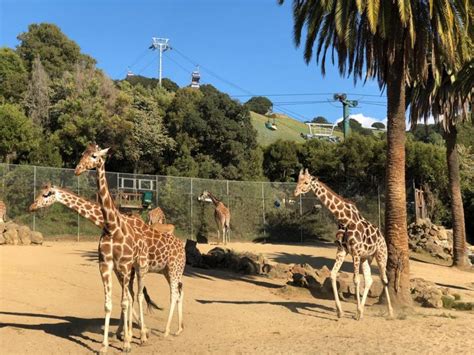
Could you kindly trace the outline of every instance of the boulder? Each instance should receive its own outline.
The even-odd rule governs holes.
[[[11,229],[7,229],[4,233],[4,236],[6,240],[7,244],[16,245],[17,245],[19,241],[18,234],[17,230],[13,228],[9,228]]]
[[[18,236],[20,241],[22,245],[27,245],[31,244],[30,235],[31,231],[29,227],[27,226],[20,226],[18,229]]]
[[[10,221],[5,224],[5,230],[10,230],[15,229],[13,230],[18,230],[19,226],[19,225],[15,223]]]
[[[291,275],[289,271],[290,271],[290,265],[281,263],[276,263],[272,264],[265,264],[267,265],[264,265],[268,267],[268,271],[264,272],[271,278],[278,279],[287,279],[292,276]]]
[[[31,231],[30,235],[30,239],[32,244],[40,245],[43,244],[43,240],[44,240],[42,233],[37,231]]]
[[[412,297],[416,302],[420,303],[422,307],[437,308],[443,308],[443,296],[449,295],[449,291],[447,289],[437,286],[434,282],[427,281],[421,278],[416,278],[411,280],[410,279],[411,286],[410,286]]]
[[[3,231],[1,231],[0,234],[0,245],[6,244],[6,240],[3,234]]]
[[[6,229],[6,224],[4,222],[0,222],[0,233],[4,232]]]
[[[197,267],[201,266],[203,262],[201,253],[198,249],[197,246],[197,242],[189,239],[187,239],[186,242],[185,246],[186,258],[186,263],[192,266]]]

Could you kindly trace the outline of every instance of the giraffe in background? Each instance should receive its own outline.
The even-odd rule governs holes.
[[[165,215],[163,211],[160,207],[156,207],[148,212],[148,217],[147,221],[149,225],[160,224],[166,224],[166,219]]]
[[[7,216],[6,212],[7,212],[6,204],[1,200],[0,201],[0,223],[2,223],[6,221],[6,216]]]
[[[141,235],[144,239],[148,247],[147,262],[147,272],[163,273],[170,286],[170,308],[164,336],[169,336],[171,322],[175,307],[178,306],[178,330],[175,335],[181,334],[183,328],[183,322],[182,318],[184,293],[182,280],[186,259],[184,244],[180,239],[176,237],[171,233],[157,231],[137,217],[133,221],[137,229],[142,231]],[[96,168],[98,171],[98,177],[105,179],[104,168],[107,149],[101,150],[96,144],[90,144],[83,154],[81,160],[76,169],[80,173],[86,170]],[[103,188],[108,191],[107,185],[104,186],[100,185],[99,191]],[[139,291],[139,306],[144,297],[140,297],[140,289]],[[107,220],[105,224],[107,227]]]
[[[338,317],[342,317],[343,313],[337,290],[337,274],[344,261],[347,252],[353,257],[354,275],[354,282],[356,287],[357,307],[356,319],[362,319],[367,296],[373,281],[371,275],[370,262],[374,256],[379,268],[387,302],[389,316],[393,318],[393,311],[388,290],[388,279],[386,273],[386,268],[388,252],[385,240],[379,229],[364,218],[353,203],[339,196],[326,185],[310,174],[307,168],[304,173],[300,171],[297,185],[294,192],[295,197],[313,190],[316,197],[323,203],[339,222],[340,228],[337,234],[338,247],[336,257],[336,261],[331,272],[331,278]],[[359,280],[359,274],[361,262],[365,284],[362,300],[360,300]]]
[[[198,198],[199,201],[209,202],[213,203],[215,207],[214,216],[216,222],[218,235],[217,237],[218,243],[220,238],[220,232],[222,229],[222,236],[224,245],[229,241],[230,243],[230,217],[231,217],[229,209],[209,191],[204,191]]]

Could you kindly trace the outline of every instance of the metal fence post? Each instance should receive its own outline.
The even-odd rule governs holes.
[[[262,208],[263,226],[263,232],[264,242],[266,242],[266,232],[265,227],[266,223],[265,214],[265,201],[264,188],[264,184],[262,181]]]
[[[302,194],[299,194],[299,203],[300,221],[300,241],[303,245],[303,236],[302,219]]]
[[[33,201],[36,197],[36,176],[37,172],[36,170],[36,166],[33,166],[34,177],[33,196]],[[36,213],[33,213],[33,231],[36,231]]]
[[[191,231],[190,238],[192,240],[194,240],[193,235],[193,207],[192,209],[193,203],[193,178],[191,178],[190,181],[190,233]]]

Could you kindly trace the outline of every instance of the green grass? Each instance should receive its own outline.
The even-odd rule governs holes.
[[[254,127],[258,133],[257,139],[259,144],[264,147],[270,145],[279,139],[293,141],[299,143],[303,143],[305,140],[301,137],[301,133],[308,134],[309,130],[306,124],[302,122],[282,114],[276,114],[276,124],[278,128],[275,132],[265,127],[265,123],[269,118],[251,111],[251,120]],[[334,135],[337,136],[342,137],[342,132],[334,131]]]

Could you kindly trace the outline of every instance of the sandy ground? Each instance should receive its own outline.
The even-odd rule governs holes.
[[[185,329],[181,335],[164,338],[163,332],[169,305],[168,287],[162,275],[151,274],[147,277],[146,284],[150,294],[165,310],[146,315],[147,325],[153,329],[147,345],[138,345],[139,331],[135,328],[132,349],[134,353],[287,353],[343,352],[374,353],[472,353],[474,346],[473,328],[474,312],[467,312],[423,309],[418,307],[410,314],[399,313],[392,321],[385,318],[385,308],[380,306],[367,307],[364,320],[358,322],[352,319],[355,309],[354,303],[342,302],[346,313],[345,318],[337,320],[333,301],[317,299],[304,290],[289,293],[281,292],[285,282],[261,277],[246,277],[223,271],[188,268],[184,280],[185,297],[184,312]],[[98,350],[101,346],[103,319],[103,293],[96,260],[97,242],[47,242],[43,247],[0,247],[0,350],[2,354],[23,353],[87,353]],[[335,249],[327,246],[302,246],[238,243],[231,245],[234,250],[259,252],[276,261],[288,263],[307,262],[314,266],[327,265],[332,267]],[[474,299],[474,274],[419,262],[411,262],[411,274],[451,287],[468,299]],[[117,329],[119,310],[119,288],[116,279],[114,285],[114,305],[111,332]],[[120,352],[123,344],[112,336],[110,353]],[[352,270],[348,258],[343,269]],[[213,246],[200,246],[202,252]],[[175,319],[173,329],[178,325]]]

